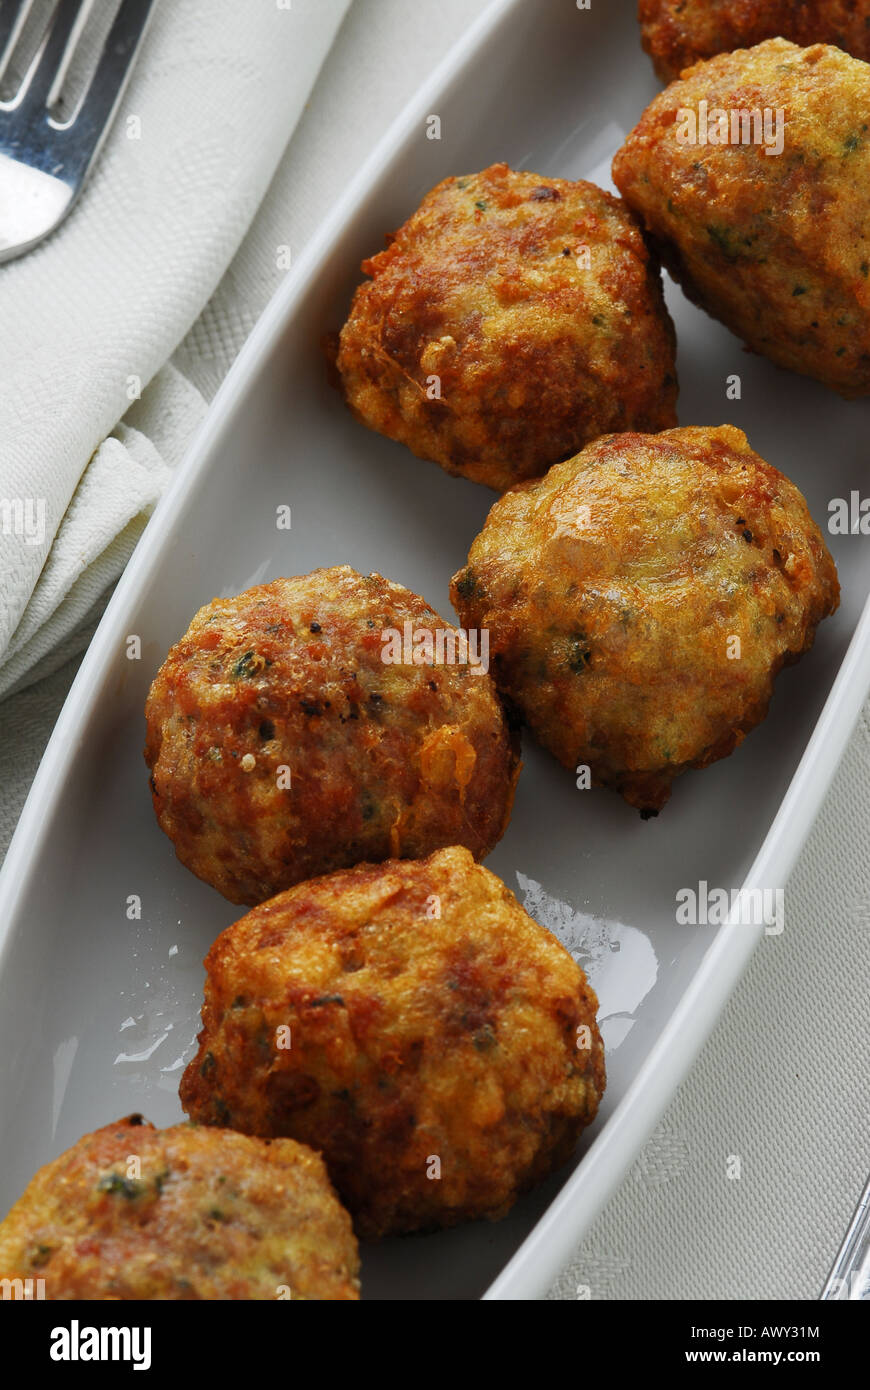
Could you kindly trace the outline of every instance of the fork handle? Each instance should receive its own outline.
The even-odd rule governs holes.
[[[868,1180],[825,1286],[820,1296],[820,1300],[859,1300],[870,1301],[870,1180]]]

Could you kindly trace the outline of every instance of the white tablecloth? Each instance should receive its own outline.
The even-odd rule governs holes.
[[[870,727],[866,711],[788,890],[788,921],[783,936],[766,938],[704,1052],[635,1165],[549,1297],[576,1299],[578,1286],[589,1285],[593,1299],[816,1298],[866,1177],[870,1066],[866,1002],[870,925]],[[276,248],[288,245],[297,253],[386,126],[485,0],[355,0],[255,220],[220,285],[155,387],[179,414],[172,423],[178,439],[197,416],[197,396],[209,400],[284,272],[276,263]],[[83,636],[67,635],[42,658],[43,677],[0,704],[0,847],[4,849],[76,666]],[[154,438],[154,414],[144,401],[125,426]],[[727,1177],[726,1160],[737,1153],[743,1162],[740,1180]],[[103,605],[96,603],[86,633],[92,629]]]

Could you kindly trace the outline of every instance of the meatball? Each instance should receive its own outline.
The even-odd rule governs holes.
[[[662,80],[669,83],[691,64],[734,49],[750,47],[778,35],[801,45],[832,44],[863,60],[870,58],[870,0],[774,0],[640,0],[639,12],[644,50],[651,56],[657,73]]]
[[[780,38],[748,50],[722,55],[692,69],[653,101],[613,162],[613,176],[627,202],[641,216],[675,278],[696,303],[721,320],[752,349],[797,372],[814,377],[848,398],[870,394],[870,66],[835,49],[818,45],[802,50]]]
[[[82,1138],[69,1150],[39,1170],[0,1227],[0,1274],[8,1278],[44,1279],[47,1300],[252,1300],[281,1299],[358,1300],[358,1252],[349,1216],[337,1200],[320,1156],[289,1139],[266,1141],[232,1133],[182,1124],[160,1131],[133,1114]]]
[[[765,715],[777,670],[810,648],[818,622],[837,608],[839,589],[834,563],[797,487],[751,450],[740,429],[686,427],[654,435],[625,434],[602,438],[542,479],[522,485],[497,501],[452,587],[453,602],[465,619],[488,625],[495,678],[540,742],[569,768],[589,770],[590,783],[613,787],[646,815],[656,813],[669,798],[673,779],[688,767],[700,768],[731,753]]]
[[[385,249],[361,265],[371,280],[358,288],[340,339],[337,362],[347,401],[359,420],[452,472],[501,491],[575,453],[588,440],[613,429],[661,429],[676,424],[675,334],[663,300],[659,267],[622,202],[590,183],[550,178],[497,164],[476,175],[448,178],[431,191]]]
[[[528,916],[504,884],[460,847],[451,847],[420,861],[364,865],[300,885],[253,910],[219,937],[209,952],[200,1049],[184,1074],[180,1092],[185,1111],[198,1120],[263,1135],[291,1134],[319,1150],[362,1236],[438,1228],[476,1217],[500,1218],[520,1193],[567,1159],[582,1128],[594,1118],[605,1083],[603,1051],[595,1020],[597,1002],[580,968],[555,937]]]
[[[461,843],[483,858],[506,829],[519,769],[516,734],[510,730],[480,652],[460,648],[457,634],[420,597],[376,574],[363,576],[344,565],[255,587],[235,598],[215,599],[198,612],[184,637],[171,650],[147,697],[147,757],[156,816],[183,863],[232,902],[255,904],[310,876],[366,860],[422,856],[448,844]]]

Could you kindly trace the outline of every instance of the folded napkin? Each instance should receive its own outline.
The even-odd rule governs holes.
[[[76,633],[89,632],[106,590],[119,575],[206,408],[202,396],[168,360],[212,295],[253,219],[351,0],[175,0],[158,4],[112,130],[80,202],[57,233],[28,255],[0,268],[0,697],[47,673],[76,650]]]

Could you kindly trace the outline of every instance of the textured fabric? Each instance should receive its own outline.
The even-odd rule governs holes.
[[[866,713],[787,891],[786,928],[782,936],[766,938],[698,1062],[624,1183],[549,1296],[575,1300],[579,1285],[589,1286],[592,1298],[815,1298],[861,1191],[867,1165],[868,1064],[865,989],[870,928],[870,827],[866,810],[870,775],[870,727]],[[205,398],[210,398],[281,276],[276,249],[287,244],[297,253],[382,131],[486,0],[355,0],[253,227],[211,301],[175,355],[174,364]],[[0,745],[0,835],[5,845],[75,667],[75,661],[0,706],[3,729]],[[725,1164],[732,1154],[741,1157],[741,1179],[727,1178]]]
[[[291,8],[276,4],[241,5],[235,0],[180,0],[158,5],[117,118],[85,194],[59,231],[31,253],[0,268],[0,497],[7,505],[0,531],[0,662],[9,662],[0,691],[20,682],[28,667],[80,622],[106,584],[119,574],[169,474],[144,439],[120,433],[108,447],[103,443],[127,409],[165,363],[217,285],[263,197],[349,0],[295,0]]]
[[[0,671],[0,695],[22,687],[44,672],[44,662],[74,635],[89,612],[123,570],[149,516],[207,407],[200,393],[169,364],[157,374],[137,407],[97,449],[74,493],[32,595],[9,642]],[[131,424],[135,417],[147,432]]]

